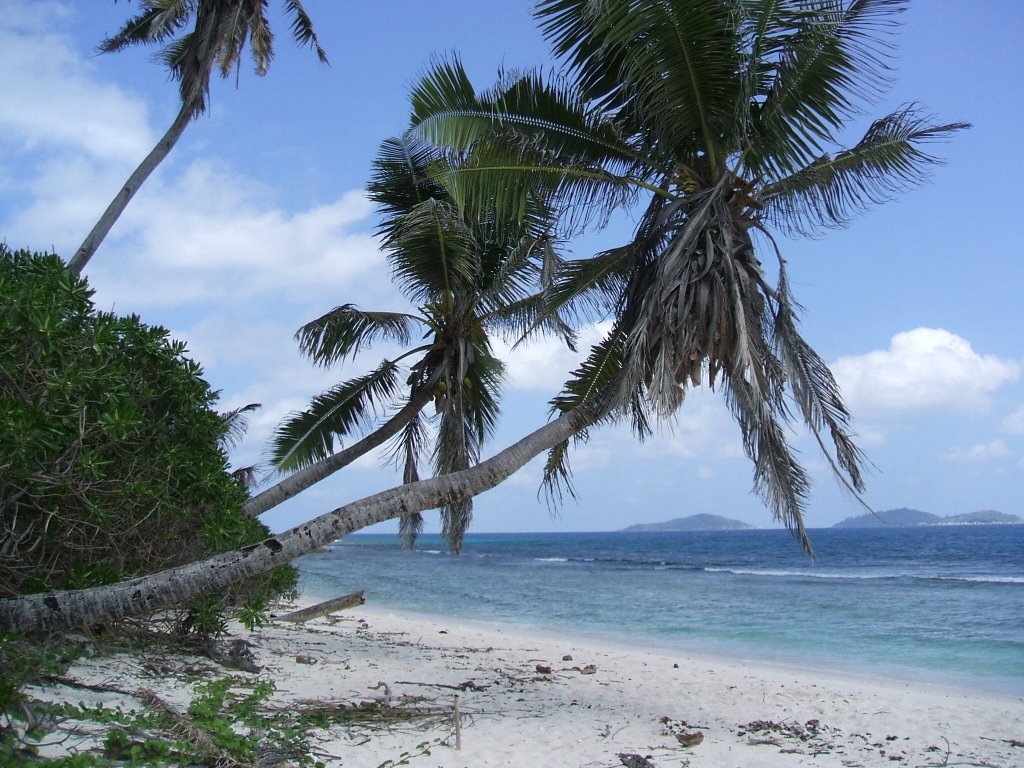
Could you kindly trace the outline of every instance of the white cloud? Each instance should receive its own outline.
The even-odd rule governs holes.
[[[960,461],[983,462],[1006,458],[1010,456],[1011,452],[1007,445],[1001,440],[996,440],[990,442],[967,447],[950,449],[942,454],[941,459],[949,461]]]
[[[578,352],[573,352],[560,339],[552,337],[537,338],[512,350],[509,343],[496,338],[495,354],[507,364],[506,372],[509,390],[541,391],[553,394],[559,391],[569,375],[587,355],[591,347],[602,339],[610,327],[610,323],[598,323],[585,326],[579,330],[577,345]]]
[[[831,366],[847,401],[855,409],[910,409],[947,408],[968,410],[986,407],[990,393],[1020,376],[1021,366],[1017,361],[976,353],[967,340],[941,329],[918,328],[894,335],[888,349],[873,351],[861,356],[841,358]]]
[[[1021,406],[1004,418],[1001,423],[1001,427],[1004,431],[1015,434],[1024,434],[1024,406]]]
[[[153,179],[132,204],[88,267],[89,276],[106,294],[119,299],[130,297],[134,305],[148,307],[223,302],[239,304],[262,298],[277,303],[286,300],[312,307],[306,320],[353,295],[352,282],[384,271],[384,258],[372,233],[352,227],[369,215],[370,205],[361,191],[350,192],[331,203],[290,214],[262,196],[251,180],[206,161],[191,164],[183,176],[167,184]],[[378,291],[363,292],[369,302]]]
[[[0,19],[0,133],[5,141],[19,144],[23,152],[45,146],[114,162],[125,163],[142,157],[155,143],[157,134],[147,125],[147,111],[144,104],[116,86],[99,82],[93,76],[93,64],[75,49],[69,37],[54,31],[73,20],[73,12],[66,6],[57,3],[5,4]]]

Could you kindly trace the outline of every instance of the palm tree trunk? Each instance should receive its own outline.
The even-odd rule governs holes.
[[[602,412],[602,398],[598,396],[540,428],[482,463],[458,472],[396,487],[351,503],[255,545],[110,586],[19,596],[0,600],[0,628],[25,632],[67,629],[144,614],[171,606],[206,592],[221,590],[231,583],[288,562],[342,536],[372,524],[469,498],[498,485],[543,451],[565,441],[595,420]]]
[[[143,183],[171,151],[196,113],[194,107],[183,105],[171,126],[142,162],[130,176],[76,252],[67,267],[70,272],[79,275]]]
[[[433,396],[432,386],[424,386],[420,392],[379,428],[352,445],[292,474],[275,485],[252,497],[244,504],[243,510],[249,517],[256,517],[324,479],[385,442],[400,431],[407,423],[429,403]]]

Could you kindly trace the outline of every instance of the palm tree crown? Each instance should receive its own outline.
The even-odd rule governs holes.
[[[786,279],[785,262],[771,234],[816,235],[922,181],[936,160],[925,146],[967,126],[961,123],[936,124],[912,104],[873,122],[862,139],[847,149],[838,141],[850,120],[887,85],[888,35],[904,0],[544,0],[535,9],[544,33],[567,66],[564,75],[549,77],[536,73],[503,78],[494,88],[477,96],[457,59],[436,64],[414,91],[414,131],[457,159],[435,173],[467,206],[511,212],[535,195],[561,211],[568,226],[603,222],[611,212],[627,207],[639,210],[638,224],[628,243],[567,264],[550,295],[553,308],[606,314],[614,325],[553,402],[563,412],[600,392],[607,401],[606,418],[630,417],[640,436],[648,432],[651,413],[664,418],[679,409],[688,388],[703,381],[722,390],[740,427],[745,449],[754,464],[754,488],[810,550],[802,519],[809,480],[786,439],[785,427],[795,412],[818,440],[835,471],[855,493],[863,489],[862,456],[852,440],[848,414],[830,370],[798,332],[796,307]],[[565,444],[550,453],[547,478],[554,487],[568,477]],[[776,255],[772,281],[754,247],[759,242]],[[825,450],[825,433],[835,452]]]
[[[188,105],[194,115],[205,112],[213,67],[217,68],[225,78],[239,67],[244,50],[248,44],[256,74],[265,75],[274,56],[273,36],[267,16],[267,0],[139,0],[140,12],[126,22],[119,32],[103,41],[99,46],[100,52],[116,52],[133,45],[161,45],[156,59],[166,66],[173,79],[178,81],[182,105]],[[283,6],[292,19],[292,36],[298,44],[311,46],[321,62],[327,63],[326,53],[319,43],[311,21],[300,0],[286,0]],[[192,21],[192,29],[182,33]]]
[[[408,347],[418,332],[424,341],[383,362],[371,373],[343,382],[316,397],[305,411],[291,414],[277,429],[272,448],[272,462],[281,471],[297,470],[328,459],[335,450],[335,439],[370,427],[373,415],[400,401],[420,404],[407,415],[390,455],[403,469],[404,483],[419,479],[418,460],[425,450],[428,435],[421,409],[432,400],[438,417],[432,458],[435,474],[447,474],[477,463],[481,446],[496,424],[504,366],[493,354],[489,333],[497,329],[524,337],[537,330],[556,330],[572,336],[553,316],[542,316],[543,299],[536,291],[555,253],[546,239],[547,222],[541,212],[526,212],[520,226],[496,226],[492,220],[467,220],[444,190],[430,179],[428,168],[439,158],[431,148],[409,136],[383,142],[368,192],[383,214],[380,231],[395,280],[406,296],[419,307],[418,313],[368,312],[346,303],[301,327],[296,335],[303,353],[325,367],[346,360],[377,341],[392,341]],[[453,501],[442,508],[443,535],[453,550],[458,551],[471,516],[472,500]],[[401,519],[401,532],[408,545],[414,540],[423,522],[417,513]]]

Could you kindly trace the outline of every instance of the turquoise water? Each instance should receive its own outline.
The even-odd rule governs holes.
[[[354,535],[332,545],[329,553],[306,556],[298,561],[305,596],[320,599],[363,588],[371,605],[578,633],[652,647],[680,649],[1024,696],[1024,525],[864,529],[824,529],[811,532],[818,559],[810,562],[787,532],[771,530],[708,532],[470,534],[460,556],[445,555],[437,536],[422,536],[415,551],[402,551],[393,535]]]

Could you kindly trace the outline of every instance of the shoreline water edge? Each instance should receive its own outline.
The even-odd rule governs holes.
[[[440,616],[592,638],[601,642],[793,667],[1024,697],[1024,525],[968,529],[812,530],[818,559],[808,560],[784,530],[665,533],[469,534],[461,556],[447,556],[438,537],[423,536],[414,551],[403,551],[392,534],[352,535],[298,561],[305,597],[316,600],[362,589],[373,606]]]

